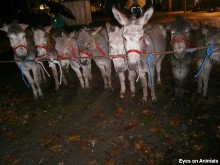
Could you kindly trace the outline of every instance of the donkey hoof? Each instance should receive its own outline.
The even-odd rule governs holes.
[[[132,93],[131,96],[132,98],[135,97],[135,93]]]
[[[124,99],[124,94],[120,94],[120,98],[123,99]]]

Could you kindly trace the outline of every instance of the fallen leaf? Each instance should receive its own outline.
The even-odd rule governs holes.
[[[153,113],[149,110],[144,110],[143,109],[142,114],[148,116],[152,114]]]
[[[130,129],[135,128],[139,126],[139,122],[135,121],[131,121],[127,123],[129,124],[124,128],[125,131]]]
[[[58,152],[62,151],[62,145],[54,145],[50,147],[50,150],[54,152]]]
[[[136,150],[140,150],[143,146],[143,141],[141,141],[134,144]]]
[[[78,142],[79,141],[81,136],[79,135],[71,135],[70,137],[69,135],[69,139],[68,137],[69,141],[74,142]]]
[[[122,115],[125,111],[125,109],[123,108],[117,108],[115,112],[115,115],[118,116]]]
[[[179,125],[180,124],[180,120],[178,119],[175,119],[171,120],[170,124],[174,126]]]
[[[158,128],[154,127],[151,127],[150,130],[151,133],[154,133],[158,131]]]
[[[102,119],[106,117],[106,115],[102,113],[97,113],[93,115],[93,118],[98,119]]]
[[[203,145],[195,144],[193,148],[197,151],[200,151],[203,147]]]

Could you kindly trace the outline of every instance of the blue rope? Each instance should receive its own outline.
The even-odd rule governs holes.
[[[26,62],[27,62],[32,65],[33,63],[33,61],[31,60],[27,60],[29,61],[23,61],[20,63],[20,67],[22,78],[23,81],[28,88],[30,88],[30,86],[26,80],[25,81],[25,77],[23,71],[23,63]]]
[[[150,79],[151,85],[152,87],[154,83],[154,79],[151,68],[150,66],[153,60],[154,56],[152,55],[155,53],[150,53],[152,54],[149,54],[147,58],[146,63],[148,66],[150,74]]]
[[[197,78],[195,77],[199,77],[198,76],[202,70],[205,64],[207,59],[209,58],[207,57],[210,57],[213,52],[214,46],[215,45],[211,43],[207,49],[206,51],[206,55],[204,59],[203,60],[202,64],[199,69],[199,70],[194,77]]]

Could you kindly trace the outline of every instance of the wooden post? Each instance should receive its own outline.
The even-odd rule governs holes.
[[[172,9],[172,0],[168,0],[168,11],[171,11]]]
[[[186,0],[184,0],[184,14],[186,11]]]

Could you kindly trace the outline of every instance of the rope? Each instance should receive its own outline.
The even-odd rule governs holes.
[[[30,88],[30,86],[26,80],[25,79],[24,73],[22,72],[24,72],[23,69],[23,63],[26,62],[28,62],[31,66],[33,64],[33,60],[26,60],[28,61],[23,61],[20,63],[20,67],[22,78],[23,81],[28,88]]]
[[[59,66],[60,74],[60,80],[59,84],[63,83],[62,82],[62,69],[60,64],[59,61],[55,60],[52,58],[50,60],[51,62],[49,66],[50,67],[51,67],[55,64],[57,64]]]
[[[49,78],[50,76],[50,74],[49,74],[44,66],[42,61],[40,60],[48,57],[46,56],[41,56],[43,57],[39,57],[35,59],[35,61],[37,64],[41,64],[40,65],[48,76]]]
[[[199,77],[198,76],[204,67],[205,64],[207,60],[211,55],[212,53],[220,49],[220,48],[214,49],[214,44],[210,43],[210,44],[206,51],[206,55],[205,58],[204,58],[202,63],[199,69],[199,70],[194,77],[197,78],[195,77]]]
[[[152,87],[154,83],[154,79],[151,68],[150,66],[153,60],[154,56],[153,57],[154,53],[151,53],[147,58],[146,63],[148,66],[150,74],[150,79],[151,85]]]
[[[109,56],[114,57],[112,58],[117,57],[127,57],[127,55],[125,54],[119,54],[117,55],[101,56],[84,57],[75,57],[78,59],[84,59],[88,58],[92,59],[105,58],[109,58]],[[193,52],[199,50],[205,49],[209,48],[206,46],[202,46],[204,47],[200,47],[187,49],[186,48],[185,52]],[[154,52],[154,55],[167,55],[175,53],[175,51],[166,51],[162,52]],[[19,60],[9,60],[5,61],[0,61],[0,63],[7,63],[22,62]],[[71,58],[59,58],[59,57],[53,60],[66,60]],[[147,53],[142,53],[142,55],[149,55],[153,52],[145,52]],[[50,59],[43,59],[40,61],[50,61]]]

